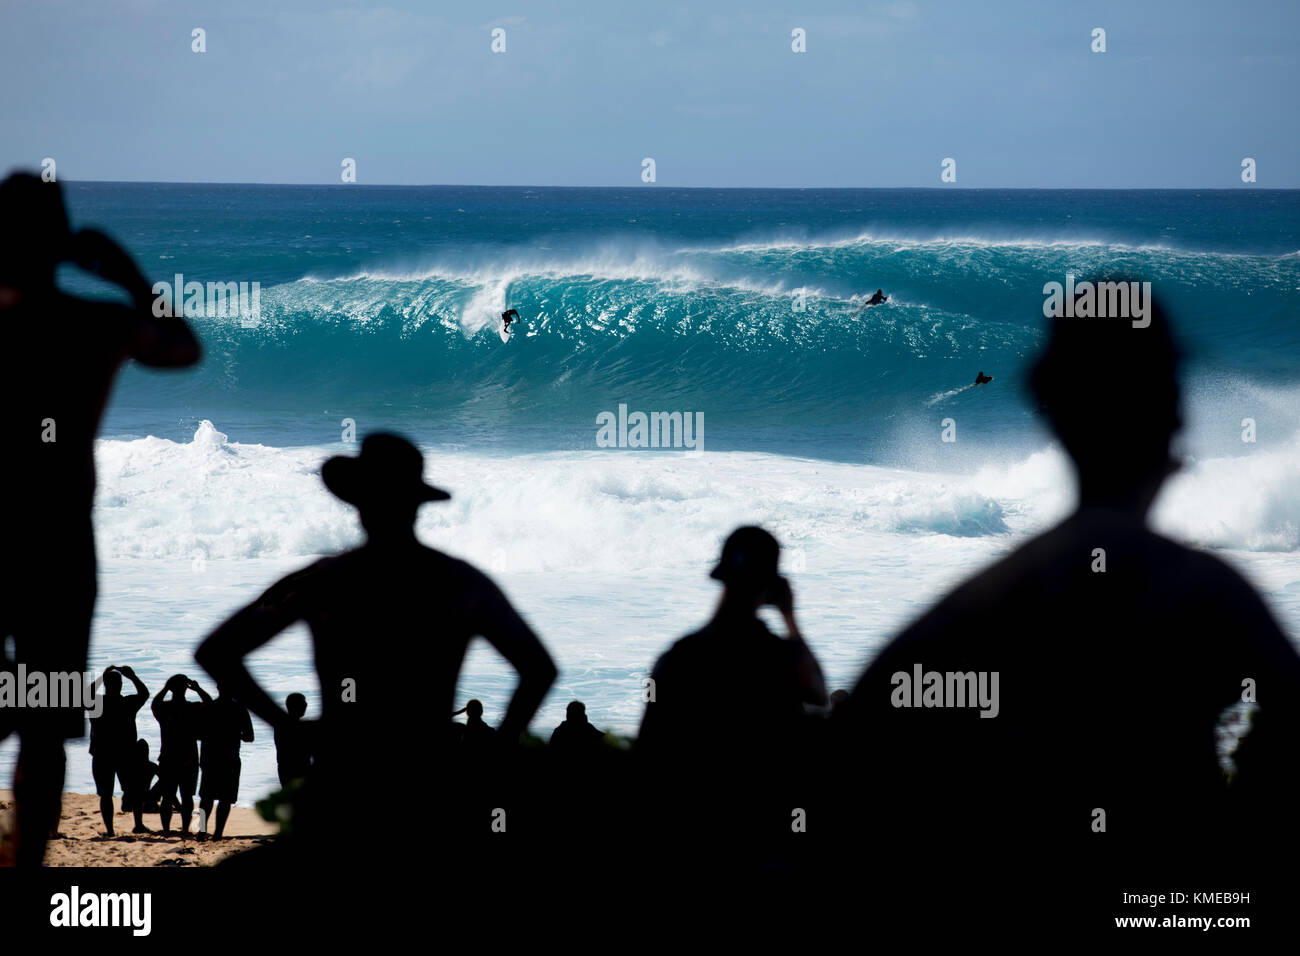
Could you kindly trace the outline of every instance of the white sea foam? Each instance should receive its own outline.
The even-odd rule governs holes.
[[[720,536],[742,520],[768,524],[788,541],[811,546],[862,530],[886,534],[968,537],[1023,532],[1057,519],[1069,505],[1070,476],[1061,452],[1051,449],[968,475],[949,475],[747,452],[710,453],[697,457],[601,450],[502,456],[434,448],[428,452],[428,478],[456,492],[451,504],[423,509],[420,528],[426,539],[484,562],[507,552],[514,566],[530,570],[623,571],[695,565],[712,553]],[[100,555],[115,558],[260,558],[316,555],[345,546],[358,538],[353,513],[326,492],[317,474],[321,460],[341,447],[278,448],[234,442],[205,420],[188,443],[160,439],[100,440],[96,450],[100,483],[96,512]],[[1300,434],[1290,441],[1244,455],[1196,460],[1171,482],[1154,515],[1158,526],[1193,544],[1251,551],[1300,551]]]

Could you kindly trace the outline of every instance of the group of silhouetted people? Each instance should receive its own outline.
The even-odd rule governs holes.
[[[214,839],[222,839],[231,808],[238,798],[241,769],[240,743],[254,741],[254,732],[248,712],[234,697],[221,693],[214,699],[197,682],[179,673],[170,678],[152,701],[152,712],[159,725],[161,744],[157,764],[149,759],[149,742],[137,736],[136,715],[150,698],[146,686],[130,666],[111,666],[93,685],[100,700],[98,716],[90,719],[90,747],[93,774],[107,837],[114,837],[113,799],[115,780],[122,786],[122,811],[134,813],[134,834],[151,833],[143,819],[145,813],[159,813],[163,834],[170,834],[173,813],[179,810],[182,836],[189,836],[196,792],[205,825],[198,836],[206,838],[206,823],[216,806]],[[277,763],[282,787],[307,777],[310,766],[310,743],[300,721],[307,707],[304,695],[291,694],[286,702],[292,719],[276,730]],[[131,681],[135,693],[123,695],[124,679]],[[198,699],[190,700],[186,695],[192,690]]]
[[[281,579],[201,641],[195,657],[223,690],[216,700],[178,674],[153,701],[163,734],[155,788],[165,830],[175,801],[187,830],[199,768],[204,806],[219,802],[218,834],[238,789],[238,744],[254,735],[245,708],[274,728],[278,745],[296,734],[306,702],[292,697],[282,709],[247,672],[245,657],[299,620],[310,628],[323,705],[309,745],[281,747],[281,781],[306,777],[293,819],[298,861],[319,861],[343,798],[360,813],[391,813],[395,789],[407,785],[466,814],[461,830],[487,832],[488,813],[501,832],[575,831],[567,807],[650,834],[690,860],[709,854],[709,838],[730,839],[719,859],[788,864],[800,854],[751,837],[821,832],[835,854],[865,873],[874,858],[909,876],[964,885],[1001,867],[1047,866],[1056,875],[1115,863],[1114,846],[1205,853],[1291,825],[1300,690],[1300,658],[1254,590],[1221,560],[1170,541],[1147,528],[1147,514],[1163,483],[1179,466],[1169,447],[1181,425],[1177,348],[1166,317],[1157,307],[1148,328],[1096,318],[1053,320],[1028,384],[1075,468],[1080,501],[1069,517],[954,589],[882,647],[850,693],[829,701],[821,667],[796,624],[792,588],[779,569],[779,543],[761,527],[741,527],[727,538],[712,576],[723,586],[717,610],[703,627],[677,641],[652,665],[633,763],[616,764],[576,700],[550,738],[549,752],[567,761],[562,772],[518,744],[558,673],[543,643],[489,577],[466,562],[422,545],[413,530],[419,506],[451,495],[424,482],[421,451],[396,434],[370,434],[356,456],[333,456],[320,470],[326,488],[358,510],[366,541]],[[57,188],[16,176],[0,187],[7,244],[0,258],[0,311],[15,347],[39,372],[30,382],[5,379],[4,406],[15,451],[0,492],[12,516],[11,541],[28,559],[5,578],[4,629],[29,667],[83,668],[96,578],[89,514],[94,485],[91,444],[114,372],[128,357],[161,367],[197,362],[200,347],[182,320],[152,318],[143,281],[123,252],[96,233],[69,234]],[[35,865],[58,811],[64,738],[78,735],[80,716],[42,713],[21,724],[20,861]],[[133,719],[148,692],[128,667],[103,677],[111,701],[128,678],[137,691],[106,708],[92,736],[100,796],[109,799],[116,773],[139,820],[148,800]],[[520,677],[498,728],[487,725],[478,699],[444,735],[466,649],[476,636],[489,641]],[[52,272],[59,261],[72,261],[128,288],[136,307],[77,302],[56,292]],[[1214,728],[1225,710],[1245,699],[1258,708],[1239,778],[1230,783],[1220,767]],[[628,783],[607,799],[600,775],[574,775],[583,755]],[[774,607],[785,631],[774,635],[758,614]],[[39,440],[44,420],[57,420],[58,445]],[[1000,695],[994,706],[973,707],[977,687]],[[50,315],[65,323],[56,340],[49,338]],[[590,853],[616,852],[596,835]]]

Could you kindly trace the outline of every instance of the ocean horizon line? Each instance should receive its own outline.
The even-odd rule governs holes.
[[[214,181],[206,180],[129,180],[61,178],[60,182],[70,185],[259,186],[278,188],[308,188],[343,185],[363,189],[518,189],[581,190],[714,191],[750,192],[928,192],[961,192],[965,193],[988,192],[1020,193],[1029,192],[1123,192],[1160,193],[1210,192],[1219,193],[1257,192],[1281,193],[1300,192],[1300,186],[1261,186],[1252,183],[1233,186],[962,186],[951,185],[931,186],[736,186],[640,184],[494,184],[472,183],[341,183],[335,180],[312,182]]]

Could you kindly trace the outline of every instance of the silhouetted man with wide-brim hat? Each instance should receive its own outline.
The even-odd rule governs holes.
[[[242,659],[294,622],[304,621],[312,631],[323,712],[314,733],[308,788],[314,793],[308,813],[295,814],[295,829],[318,842],[326,829],[325,808],[330,800],[346,796],[361,817],[393,813],[391,782],[413,791],[445,789],[446,781],[436,779],[459,671],[470,639],[481,635],[519,672],[519,681],[496,736],[507,745],[519,739],[558,673],[544,646],[493,582],[471,565],[420,544],[413,529],[418,509],[424,502],[448,500],[450,494],[423,481],[423,455],[405,439],[387,433],[367,436],[358,457],[331,457],[321,469],[325,484],[337,497],[357,507],[368,539],[358,548],[321,560],[285,578],[214,631],[199,648],[195,658],[254,713],[277,729],[293,721],[251,678]]]

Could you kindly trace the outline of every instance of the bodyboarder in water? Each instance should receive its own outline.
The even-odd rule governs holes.
[[[873,295],[864,303],[864,307],[880,304],[885,302],[888,300],[888,296],[884,295],[882,289],[877,289]]]
[[[992,381],[992,376],[986,376],[981,370],[977,374],[974,384],[977,385],[981,385],[986,383]]]

